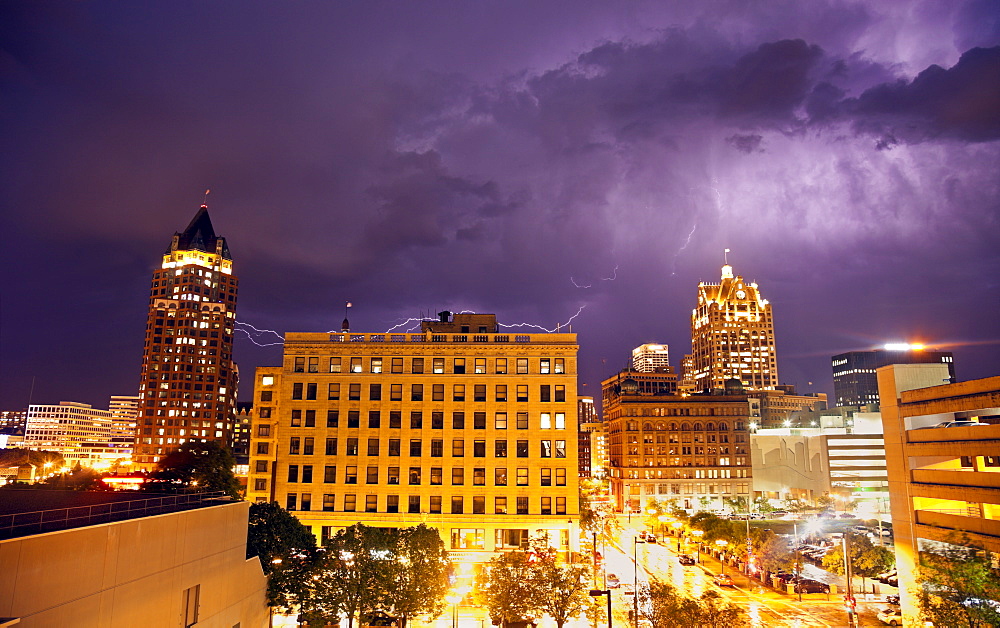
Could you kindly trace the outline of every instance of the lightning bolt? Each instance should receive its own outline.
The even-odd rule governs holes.
[[[497,324],[501,327],[508,327],[512,328],[527,327],[537,328],[549,333],[554,333],[562,327],[568,326],[572,321],[580,315],[587,305],[582,305],[575,314],[568,319],[568,320],[554,328],[550,329],[544,327],[536,324],[529,323]]]
[[[248,323],[240,321],[235,321],[235,331],[240,331],[246,334],[249,340],[259,347],[263,347],[279,345],[283,345],[284,341],[283,336],[275,330],[259,329]],[[255,335],[259,336],[265,334],[272,334],[278,337],[279,341],[262,344],[255,339]]]
[[[386,333],[390,333],[406,325],[410,325],[415,322],[419,323],[420,322],[430,320],[437,320],[430,318],[409,318],[404,321],[395,325],[384,332]],[[409,331],[409,327],[408,329],[403,331]]]
[[[619,265],[616,265],[613,270],[611,276],[607,277],[602,277],[599,281],[612,281],[616,280],[617,276],[617,272],[619,268]],[[576,282],[572,276],[570,278],[571,283],[577,288],[584,289],[591,288],[593,284],[581,285]]]

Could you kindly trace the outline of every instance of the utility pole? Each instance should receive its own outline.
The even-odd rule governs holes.
[[[846,581],[846,588],[847,590],[845,598],[848,615],[848,628],[855,628],[856,624],[855,609],[855,603],[852,584],[852,571],[849,550],[849,543],[848,534],[845,532],[842,536],[842,542]]]

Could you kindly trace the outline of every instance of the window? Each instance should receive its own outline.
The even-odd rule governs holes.
[[[474,440],[473,457],[482,458],[486,457],[486,439],[480,440]]]
[[[565,385],[554,385],[554,402],[566,402],[566,392]]]
[[[516,374],[528,374],[528,358],[516,358]]]
[[[391,358],[391,373],[395,374],[399,374],[403,373],[403,358]]]
[[[507,514],[507,497],[495,497],[495,509],[494,507],[495,514]]]
[[[485,529],[459,529],[453,528],[451,531],[451,549],[485,549]]]
[[[495,486],[507,486],[507,468],[495,468]]]
[[[335,510],[335,494],[324,494],[323,499],[323,503],[322,510],[325,511],[331,512]]]
[[[402,401],[402,384],[391,384],[390,389],[390,401]]]
[[[432,412],[431,429],[443,429],[443,412]]]
[[[356,410],[350,410],[348,413],[348,428],[360,428],[360,412]]]
[[[524,429],[528,429],[528,414],[519,412],[517,415],[517,424],[516,426],[518,430]]]
[[[473,514],[485,514],[485,496],[473,496]]]
[[[443,481],[443,467],[432,467],[430,470],[430,485],[442,485]]]
[[[389,429],[401,429],[401,411],[390,411],[389,416]]]
[[[258,425],[258,437],[270,437],[270,425],[260,424],[262,425]]]
[[[329,360],[329,372],[333,373],[337,373],[341,372],[341,357],[331,357]]]
[[[528,507],[528,496],[517,496],[517,514],[529,514]]]
[[[562,374],[566,372],[565,369],[565,358],[554,358],[554,373],[558,374]]]
[[[507,440],[496,440],[495,443],[495,454],[494,454],[496,458],[507,458]]]
[[[303,493],[301,496],[300,510],[307,511],[311,510],[311,494]]]
[[[540,510],[540,514],[545,515],[552,515],[552,497],[541,497],[540,501],[541,505]]]
[[[255,479],[255,491],[265,491],[267,487],[267,479]]]
[[[324,466],[324,483],[336,483],[336,466]]]
[[[566,458],[566,440],[555,440],[555,458]]]
[[[540,429],[551,429],[552,425],[551,420],[551,413],[540,413]]]
[[[452,496],[451,501],[451,514],[464,514],[464,496]]]
[[[541,468],[540,471],[540,485],[544,487],[552,486],[552,468]]]
[[[555,423],[554,428],[563,430],[566,429],[566,424],[565,413],[555,413]]]
[[[495,363],[496,369],[496,374],[507,374],[507,358],[497,358]]]
[[[296,409],[291,411],[291,415],[290,424],[291,427],[301,427],[301,423],[302,411],[300,410]]]
[[[290,493],[286,495],[286,510],[292,511],[297,510],[297,494]]]
[[[464,429],[465,425],[464,420],[464,412],[453,412],[453,429]]]
[[[349,389],[348,400],[360,400],[361,394],[361,383],[350,383],[349,385]]]
[[[411,411],[410,422],[410,429],[422,429],[422,412],[418,411]]]
[[[486,468],[473,468],[473,485],[478,486],[485,486],[486,480]]]
[[[379,456],[379,438],[369,438],[367,448],[367,456]]]
[[[408,513],[420,513],[420,495],[409,495],[408,498]]]
[[[560,515],[566,515],[566,497],[556,497],[556,510],[555,514]]]
[[[409,467],[409,485],[421,485],[421,467]]]
[[[362,361],[361,357],[352,357],[350,360],[350,373],[362,373]]]
[[[399,485],[399,467],[387,467],[387,485]]]
[[[485,384],[478,384],[474,386],[474,402],[487,402],[487,388]]]
[[[444,401],[444,384],[433,384],[432,387],[432,401]]]
[[[529,457],[529,440],[517,440],[516,443],[516,457],[521,458],[525,458]]]
[[[455,358],[453,366],[453,374],[465,374],[465,358]]]
[[[269,443],[265,442],[257,442],[257,455],[269,455]]]
[[[434,514],[441,514],[442,510],[442,500],[441,496],[429,496],[429,513]]]
[[[357,484],[357,466],[347,466],[345,469],[345,473],[344,484]]]
[[[411,401],[423,401],[423,384],[411,384]]]
[[[552,458],[552,440],[541,440],[540,443],[540,458]]]
[[[453,384],[453,401],[458,402],[465,402],[465,388],[464,384]]]
[[[547,358],[541,358],[540,363],[539,374],[549,374],[551,370],[551,359]]]
[[[486,358],[475,358],[474,365],[474,370],[475,374],[486,374]]]
[[[327,410],[327,428],[333,428],[338,427],[339,423],[339,410]]]
[[[337,438],[327,438],[325,448],[325,455],[337,455]]]
[[[486,429],[486,412],[474,412],[474,429]]]
[[[184,628],[190,628],[197,624],[199,620],[200,592],[200,584],[189,588],[183,592],[183,602]]]
[[[346,455],[351,456],[357,456],[359,449],[359,438],[347,438]]]
[[[293,372],[300,373],[305,371],[305,357],[294,357],[294,363]]]
[[[540,388],[539,402],[551,402],[551,385],[541,385]]]
[[[271,418],[272,408],[268,407],[260,407],[258,410],[258,418],[267,419]],[[272,391],[264,391],[269,393]]]
[[[411,439],[409,447],[409,455],[412,457],[421,457],[421,448],[422,441],[419,439]]]
[[[507,429],[507,413],[503,412],[499,412],[495,414],[495,429],[502,430]]]
[[[386,500],[386,513],[399,513],[399,495],[387,495]]]
[[[500,402],[507,402],[507,385],[497,385],[495,388],[495,401]]]
[[[269,391],[261,391],[260,398],[260,402],[271,402],[273,397],[273,391],[267,390]]]
[[[432,372],[435,374],[444,374],[444,358],[432,358]]]
[[[452,453],[452,457],[464,457],[464,439],[453,439]]]
[[[460,467],[454,467],[452,471],[452,477],[451,484],[454,486],[459,486],[464,485],[464,468]]]
[[[260,473],[266,473],[268,469],[268,461],[264,460],[258,460],[255,464],[255,472]]]
[[[356,509],[356,494],[346,494],[344,497],[344,512],[354,512]]]
[[[443,457],[443,439],[432,439],[431,442],[430,457]]]
[[[316,419],[316,410],[305,410],[305,427],[315,427]]]
[[[300,381],[296,383],[293,383],[292,394],[292,400],[301,400],[303,397],[303,385]]]
[[[317,390],[318,386],[317,383],[307,383],[306,388],[306,400],[317,400]]]
[[[388,442],[388,456],[393,457],[397,457],[401,455],[401,450],[400,439],[396,438],[396,439],[391,438]]]
[[[308,357],[308,372],[313,373],[318,373],[319,371],[318,363],[319,359],[318,357]]]
[[[527,548],[528,538],[528,529],[495,529],[495,544],[496,548],[512,549]]]
[[[368,424],[368,429],[378,429],[380,426],[380,411],[376,410],[369,411]]]
[[[556,486],[566,486],[566,468],[555,468],[556,480]]]
[[[528,385],[517,385],[517,391],[516,402],[528,402]]]
[[[298,455],[300,452],[300,437],[290,437],[289,452],[290,455]]]
[[[370,383],[369,400],[381,400],[381,383]]]
[[[314,437],[305,437],[303,441],[303,455],[314,455]]]
[[[382,373],[382,365],[383,361],[381,357],[371,357],[371,373]]]
[[[368,466],[366,472],[366,484],[378,484],[378,466]]]
[[[416,357],[412,359],[411,370],[413,374],[423,374],[424,370],[424,358],[416,358]]]
[[[528,468],[518,468],[516,472],[516,486],[528,486]]]

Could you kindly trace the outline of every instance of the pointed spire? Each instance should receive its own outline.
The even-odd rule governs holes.
[[[232,259],[225,239],[216,235],[208,212],[207,204],[202,204],[194,217],[184,231],[176,234],[176,249],[185,250],[197,250],[212,253],[218,253],[217,244],[222,243],[221,255],[227,259]]]

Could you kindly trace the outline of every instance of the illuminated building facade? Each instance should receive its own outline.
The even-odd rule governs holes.
[[[608,441],[611,488],[618,511],[634,512],[643,510],[648,502],[674,500],[678,506],[688,510],[726,508],[726,499],[742,498],[749,505],[751,493],[751,461],[749,451],[749,404],[746,395],[728,394],[696,394],[687,396],[641,392],[632,372],[624,371],[602,382],[603,410]]]
[[[66,466],[71,467],[78,463],[86,467],[107,467],[119,461],[126,461],[131,456],[134,439],[134,418],[117,416],[115,411],[94,408],[89,404],[63,401],[56,405],[29,405],[23,446],[30,449],[58,452],[65,460]]]
[[[238,281],[233,272],[233,261],[225,238],[216,236],[206,206],[202,206],[183,233],[175,233],[158,269],[153,273],[140,382],[140,424],[137,431],[134,463],[143,468],[150,468],[164,455],[189,440],[219,441],[229,447],[234,418],[238,375],[232,356],[232,349]]]
[[[879,394],[876,369],[893,364],[939,363],[947,365],[951,382],[956,381],[953,354],[949,352],[925,350],[922,345],[890,344],[883,349],[864,351],[854,351],[836,355],[831,358],[833,374],[835,405],[839,407],[844,406],[866,406],[876,409],[879,404]]]
[[[290,333],[285,336],[283,366],[259,368],[256,373],[248,500],[282,503],[323,541],[338,529],[360,522],[371,526],[404,527],[423,523],[438,529],[453,558],[466,563],[486,562],[495,550],[523,547],[529,535],[547,534],[552,545],[563,551],[577,551],[578,490],[576,334],[569,333],[500,334],[494,314],[440,314],[440,321],[424,321],[420,333]]]
[[[669,368],[669,351],[667,345],[655,344],[644,344],[632,350],[632,369],[639,372],[655,372],[662,369]]]
[[[825,393],[811,393],[804,395],[796,395],[794,386],[781,385],[775,390],[764,390],[748,391],[747,395],[758,402],[759,410],[759,418],[754,421],[761,427],[810,427],[818,425],[821,412],[827,409],[827,398]]]
[[[694,390],[711,390],[725,388],[727,380],[739,380],[746,390],[773,390],[778,383],[775,343],[771,305],[760,293],[756,283],[745,282],[741,276],[734,276],[732,267],[728,264],[722,267],[722,278],[719,284],[699,283],[698,303],[691,316],[692,362],[690,376],[684,378],[693,382]]]
[[[578,399],[578,409],[579,443],[578,447],[579,469],[580,478],[597,477],[603,477],[605,468],[607,464],[607,452],[605,435],[602,422],[596,411],[593,397],[581,395]]]
[[[919,625],[917,608],[920,585],[916,578],[919,552],[932,551],[939,545],[965,541],[991,554],[994,566],[1000,554],[1000,377],[942,384],[952,378],[947,364],[888,365],[877,370],[884,435],[901,608],[905,625]],[[935,427],[950,421],[978,422],[986,425]]]

